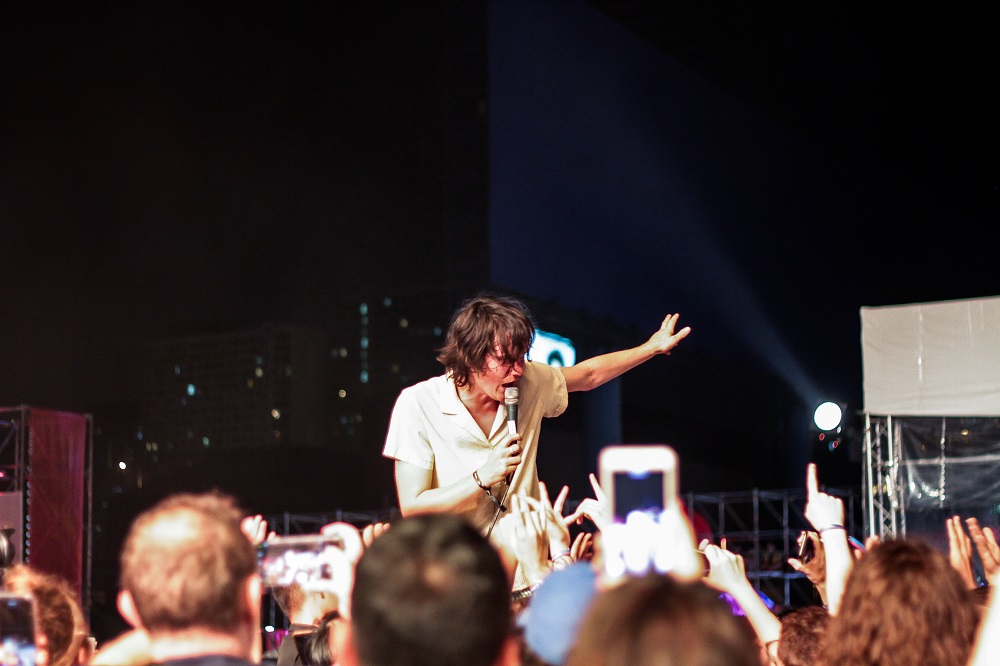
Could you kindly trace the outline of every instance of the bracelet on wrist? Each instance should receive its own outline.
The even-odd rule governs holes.
[[[838,524],[830,524],[818,530],[819,534],[823,534],[829,531],[842,530],[846,532],[846,528],[842,525]]]
[[[490,487],[486,486],[481,480],[477,470],[473,470],[472,476],[476,484],[483,490],[488,493],[490,492]]]
[[[575,564],[576,561],[571,554],[565,554],[552,559],[550,565],[552,570],[560,570]]]

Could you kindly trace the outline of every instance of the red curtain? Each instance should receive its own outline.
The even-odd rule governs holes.
[[[32,408],[28,413],[30,469],[27,482],[30,541],[29,565],[62,576],[82,595],[85,456],[86,452],[88,418],[83,414]]]

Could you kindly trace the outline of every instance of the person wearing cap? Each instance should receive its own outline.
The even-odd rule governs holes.
[[[567,407],[569,392],[592,390],[660,354],[667,354],[690,333],[690,326],[675,332],[679,314],[666,315],[659,329],[642,345],[601,355],[568,367],[554,367],[526,360],[536,330],[528,307],[516,298],[483,293],[465,301],[455,312],[437,359],[445,368],[444,374],[404,388],[396,399],[382,455],[395,461],[395,482],[401,513],[405,516],[429,511],[459,513],[485,534],[503,551],[509,568],[512,560],[493,529],[504,494],[526,493],[530,497],[539,498],[536,458],[542,418],[559,416]],[[507,426],[505,391],[509,388],[518,388],[518,414],[516,432]]]

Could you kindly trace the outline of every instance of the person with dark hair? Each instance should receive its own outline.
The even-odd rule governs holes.
[[[121,585],[118,601],[119,610],[127,621],[148,636],[148,655],[156,664],[194,666],[224,664],[231,666],[259,663],[261,655],[260,615],[261,609],[261,584],[254,545],[241,528],[242,515],[232,497],[215,492],[199,494],[183,493],[169,496],[138,516],[132,524],[124,542],[120,555]]]
[[[4,571],[2,591],[28,595],[34,599],[38,626],[45,639],[39,645],[47,654],[46,663],[50,666],[71,666],[87,663],[91,650],[89,629],[76,593],[65,579],[55,574],[38,570],[27,564],[18,563]]]
[[[447,513],[425,513],[402,518],[369,545],[357,563],[351,601],[351,634],[343,663],[365,666],[511,666],[517,663],[519,645],[513,634],[513,617],[508,579],[497,550],[461,516]]]
[[[339,649],[344,643],[346,633],[348,629],[348,624],[338,611],[334,610],[323,616],[312,631],[287,637],[296,644],[297,655],[294,663],[304,666],[334,666],[339,663]]]
[[[289,632],[279,644],[277,656],[277,666],[290,666],[306,663],[302,658],[302,647],[307,639],[319,629],[324,629],[323,636],[325,641],[329,629],[324,626],[332,613],[339,617],[337,596],[329,590],[305,590],[299,585],[294,583],[288,586],[271,588],[272,597],[278,605],[289,622]]]
[[[675,332],[679,315],[669,314],[648,341],[636,347],[597,356],[570,367],[555,367],[525,359],[536,333],[531,314],[522,302],[510,297],[483,294],[465,301],[453,316],[438,358],[446,373],[413,385],[401,391],[393,409],[382,455],[395,460],[395,481],[401,513],[405,516],[427,511],[450,512],[463,516],[484,534],[492,534],[495,545],[503,547],[494,527],[505,494],[524,493],[537,500],[540,496],[536,463],[541,419],[560,415],[567,407],[569,392],[592,390],[659,354],[667,354],[691,332],[689,326]],[[518,389],[517,433],[506,428],[505,392],[509,387]]]
[[[671,576],[656,573],[627,578],[619,584],[604,590],[592,601],[576,633],[576,638],[565,661],[566,666],[756,666],[762,664],[761,653],[753,630],[746,618],[734,615],[728,604],[719,597],[719,593],[700,580],[684,581]]]

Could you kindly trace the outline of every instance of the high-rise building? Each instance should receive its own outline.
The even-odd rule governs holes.
[[[329,413],[329,355],[326,335],[322,331],[285,325],[267,324],[255,329],[224,333],[153,340],[146,343],[143,366],[143,407],[142,440],[149,455],[158,457],[201,450],[262,449],[281,447],[320,447],[330,444],[326,417]]]

